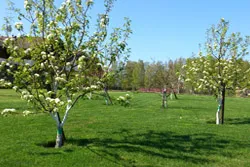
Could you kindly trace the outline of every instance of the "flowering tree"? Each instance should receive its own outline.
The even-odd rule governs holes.
[[[239,33],[233,33],[230,35],[228,35],[228,30],[229,22],[227,22],[223,19],[221,19],[220,23],[216,26],[211,27],[208,32],[208,39],[205,48],[205,54],[200,51],[198,57],[190,60],[192,61],[184,66],[186,70],[186,77],[185,81],[190,83],[194,86],[197,91],[207,90],[214,93],[218,99],[219,104],[218,109],[216,120],[216,124],[223,124],[224,120],[225,94],[227,89],[235,89],[236,86],[243,87],[247,85],[241,85],[242,80],[246,79],[246,73],[249,73],[250,69],[245,71],[241,71],[242,58],[248,54],[247,49],[249,42],[249,37],[241,38]]]
[[[95,27],[91,26],[89,12],[94,3],[93,0],[67,0],[60,5],[58,9],[53,0],[24,0],[24,14],[20,10],[14,9],[19,15],[18,17],[20,21],[15,24],[15,28],[20,32],[21,36],[16,38],[9,38],[4,42],[10,56],[6,61],[1,63],[2,68],[7,66],[9,73],[14,77],[13,88],[17,91],[21,93],[21,98],[29,102],[34,104],[41,109],[41,111],[49,113],[56,122],[57,130],[56,147],[61,147],[64,141],[63,134],[63,127],[70,111],[79,98],[92,91],[102,89],[104,81],[108,80],[112,75],[109,70],[118,57],[128,57],[128,51],[126,41],[131,33],[130,24],[130,20],[126,18],[123,28],[115,28],[112,33],[108,34],[109,16],[111,10],[114,2],[113,0],[104,0],[105,11],[98,15],[97,23]],[[25,33],[22,21],[23,19],[30,23],[29,32]],[[63,113],[64,115],[61,120],[59,113]],[[1,83],[7,85],[5,81],[1,80]]]

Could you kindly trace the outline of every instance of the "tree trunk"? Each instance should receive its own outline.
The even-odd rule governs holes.
[[[220,113],[221,107],[221,101],[219,98],[218,102],[219,100],[218,110],[217,108],[216,117],[216,123],[218,126],[221,122],[220,121],[220,115],[221,111]]]
[[[63,128],[60,126],[58,126],[57,129],[57,134],[55,148],[59,148],[63,146],[64,142],[63,132]]]
[[[175,97],[175,99],[179,99],[178,98],[175,92],[173,90],[173,93]]]
[[[226,90],[224,85],[223,84],[222,93],[222,98],[221,107],[221,111],[220,120],[221,124],[224,124],[224,115],[225,101],[225,94]]]
[[[57,134],[55,148],[58,148],[63,146],[64,142],[66,139],[64,131],[62,126],[61,125],[61,121],[60,117],[59,112],[56,112],[56,118],[58,119],[58,123],[59,123],[57,126]]]
[[[167,93],[165,88],[162,93],[162,106],[163,108],[167,108]]]
[[[106,93],[106,98],[107,98],[111,105],[113,105],[113,103],[111,97],[109,95],[107,87],[105,85],[104,89],[105,95]]]

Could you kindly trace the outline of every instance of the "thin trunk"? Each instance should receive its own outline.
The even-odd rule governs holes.
[[[57,134],[55,148],[59,148],[63,146],[64,142],[63,133],[63,128],[59,125],[57,128]]]
[[[175,97],[175,99],[179,99],[178,98],[176,94],[174,90],[173,93]]]
[[[63,126],[61,122],[60,117],[58,112],[56,112],[55,115],[55,119],[57,123],[57,134],[55,148],[59,148],[63,146],[64,145],[64,141],[66,140],[64,133]]]
[[[220,117],[221,121],[221,124],[224,124],[224,115],[225,101],[225,94],[226,90],[224,85],[223,84],[222,92],[222,96],[221,109],[221,113]]]
[[[105,87],[104,90],[105,93],[107,98],[108,98],[108,100],[112,106],[113,104],[111,97],[109,95],[107,87]]]
[[[163,108],[167,108],[167,93],[165,88],[162,93],[162,106]]]
[[[63,128],[61,128],[62,130],[63,139],[65,142],[66,139],[65,134]],[[61,121],[59,112],[56,113],[60,124],[63,123]]]
[[[219,98],[218,102],[219,100],[218,110],[217,108],[216,117],[216,123],[218,126],[221,122],[220,121],[220,115],[221,111],[220,113],[221,107],[221,101]]]
[[[180,94],[180,85],[178,81],[178,83],[177,94]],[[177,96],[176,95],[176,97],[177,97]]]

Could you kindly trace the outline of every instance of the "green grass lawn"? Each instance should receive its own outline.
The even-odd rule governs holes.
[[[36,114],[25,117],[21,114],[11,115],[6,117],[0,116],[0,167],[9,166],[52,166],[84,166],[88,167],[137,166],[141,167],[198,166],[210,166],[229,167],[250,166],[250,98],[226,98],[225,124],[220,126],[215,125],[215,116],[217,104],[213,96],[201,96],[179,95],[179,100],[170,100],[168,109],[166,110],[161,108],[161,98],[159,94],[143,93],[130,93],[133,97],[130,108],[117,105],[111,106],[106,106],[103,99],[95,100],[80,100],[69,114],[69,117],[65,125],[65,130],[67,141],[64,147],[56,150],[49,145],[54,142],[56,135],[56,129],[54,120],[47,114]],[[0,90],[0,112],[5,108],[15,108],[20,113],[25,110],[34,110],[32,106],[28,105],[23,101],[11,90]],[[110,94],[114,97],[125,94],[125,92],[113,92]]]

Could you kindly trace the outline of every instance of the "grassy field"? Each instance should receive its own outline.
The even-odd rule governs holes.
[[[215,99],[209,96],[201,96],[179,95],[179,100],[170,100],[168,109],[166,110],[161,108],[161,98],[159,94],[135,93],[130,93],[133,97],[130,108],[117,105],[111,106],[106,106],[103,99],[97,100],[85,100],[81,99],[70,113],[69,118],[65,125],[65,130],[67,141],[64,147],[60,149],[56,149],[49,147],[54,141],[56,134],[56,130],[55,123],[48,114],[38,114],[25,117],[20,114],[12,115],[5,117],[0,116],[0,167],[9,166],[47,166],[76,166],[97,167],[136,166],[140,167],[203,166],[217,166],[221,167],[250,166],[250,123],[249,98],[226,98],[225,124],[221,126],[215,125],[215,114],[217,106]],[[31,110],[34,109],[23,101],[11,90],[0,90],[0,112],[5,108],[16,108],[20,113],[26,109]],[[126,93],[116,92],[112,92],[113,98]]]

